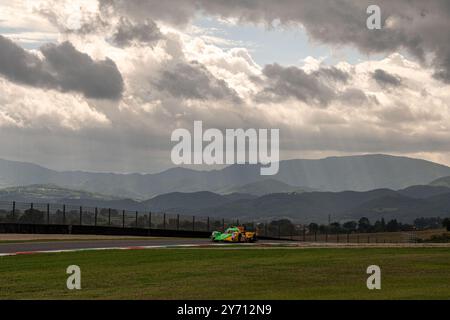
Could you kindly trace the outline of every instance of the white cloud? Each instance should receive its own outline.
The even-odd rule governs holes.
[[[42,129],[59,131],[64,130],[72,131],[95,127],[104,127],[111,124],[105,115],[91,107],[82,95],[74,95],[61,93],[53,90],[44,90],[36,88],[26,87],[12,83],[0,77],[0,90],[2,94],[0,98],[0,128],[9,127],[26,129]]]
[[[76,2],[83,10],[67,9],[66,3],[41,0],[39,9],[47,9],[53,25],[37,13],[33,15],[21,8],[18,1],[9,4],[0,2],[0,9],[8,7],[10,14],[19,14],[17,23],[27,31],[9,36],[21,41],[34,40],[38,41],[58,28],[58,41],[69,40],[78,51],[86,53],[97,61],[108,57],[114,61],[124,80],[124,91],[119,101],[95,101],[73,92],[64,93],[14,84],[4,79],[0,81],[0,129],[8,135],[17,134],[17,130],[36,130],[42,133],[41,137],[26,136],[37,146],[27,160],[49,161],[41,151],[51,149],[56,153],[69,141],[76,146],[76,161],[82,169],[120,170],[151,171],[170,165],[170,132],[177,127],[191,127],[194,120],[203,120],[205,126],[220,128],[280,128],[282,155],[299,158],[323,155],[375,152],[417,155],[450,163],[450,86],[434,78],[434,71],[395,52],[383,60],[368,60],[353,65],[343,61],[333,66],[325,66],[321,57],[308,57],[298,69],[307,74],[306,79],[316,78],[332,90],[326,105],[318,105],[292,95],[282,96],[269,101],[258,99],[260,93],[269,86],[272,79],[263,74],[264,67],[255,63],[249,51],[228,40],[210,36],[199,28],[178,27],[171,19],[157,22],[163,37],[151,46],[133,45],[119,48],[109,40],[117,21],[112,19],[109,26],[87,33],[73,31],[98,21],[98,8],[90,3]],[[193,79],[202,80],[205,85],[192,96],[181,92],[181,85],[168,90],[157,85],[168,70],[176,77],[177,66],[196,66]],[[372,77],[375,70],[383,70],[402,79],[398,87],[384,87]],[[2,150],[0,156],[18,158],[22,151],[11,147]],[[85,148],[90,150],[89,159],[84,161],[80,155]],[[227,99],[225,93],[234,93],[240,100]],[[52,147],[44,137],[43,130],[52,137]],[[105,160],[108,153],[116,156],[116,163],[112,160]],[[333,73],[336,77],[348,74],[348,79],[333,79]],[[10,19],[0,22],[4,25],[14,25]],[[195,82],[185,89],[198,89]],[[189,75],[185,74],[181,81],[189,82]],[[292,81],[287,84],[292,86],[299,82]],[[68,33],[61,29],[72,29]],[[207,89],[215,90],[212,95]],[[158,8],[164,9],[168,3]],[[319,73],[326,69],[329,73]],[[91,149],[94,144],[96,153]],[[59,166],[53,159],[52,164]]]

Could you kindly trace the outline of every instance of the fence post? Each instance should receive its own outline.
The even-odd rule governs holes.
[[[177,231],[179,231],[179,228],[180,216],[181,215],[177,214]]]
[[[95,210],[94,225],[97,226],[97,221],[98,213],[98,209],[96,206]]]
[[[50,223],[50,204],[47,204],[47,211],[46,209],[47,217],[47,225],[51,224]]]
[[[17,202],[13,201],[12,216],[13,220],[15,220],[15,215],[16,207],[16,203]]]
[[[137,229],[138,225],[138,211],[136,211],[135,216],[135,226]]]
[[[149,211],[149,229],[153,228],[152,227],[152,213],[153,212]]]
[[[30,209],[33,210],[34,209],[34,205],[32,202],[30,205]]]
[[[122,213],[122,227],[125,228],[125,210],[123,210]]]
[[[63,205],[63,225],[67,224],[66,223],[66,205]]]
[[[81,227],[82,224],[82,206],[80,206],[80,212],[79,223]]]
[[[191,230],[195,231],[195,216],[193,216],[193,227],[192,225],[193,229]]]
[[[166,213],[164,213],[163,216],[163,230],[167,229],[166,228]]]
[[[108,211],[108,224],[110,227],[111,223],[111,208],[109,208]]]

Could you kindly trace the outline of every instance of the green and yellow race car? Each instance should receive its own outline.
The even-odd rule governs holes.
[[[233,242],[237,243],[242,242],[253,242],[257,241],[256,232],[250,232],[245,230],[245,227],[231,227],[227,229],[226,228],[225,232],[215,231],[212,233],[211,238],[213,242]]]

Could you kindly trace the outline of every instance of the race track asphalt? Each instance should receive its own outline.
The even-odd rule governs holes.
[[[162,246],[186,246],[191,245],[195,246],[202,245],[207,245],[212,242],[208,239],[157,238],[147,240],[143,239],[135,240],[124,239],[112,240],[101,240],[65,241],[20,242],[16,243],[0,243],[0,254],[32,252],[51,251],[80,250],[83,249],[131,248],[135,247]]]
[[[121,250],[164,248],[203,247],[212,247],[229,246],[229,244],[216,244],[207,239],[179,238],[150,238],[148,239],[121,239],[89,240],[59,241],[20,242],[10,243],[0,243],[0,257],[5,256],[26,254],[75,251],[94,250],[110,250],[114,249]],[[233,244],[241,246],[239,248],[260,248],[279,247],[305,249],[306,248],[403,248],[410,247],[414,248],[423,247],[429,247],[450,248],[450,243],[409,243],[375,244],[339,243],[320,243],[285,241],[270,241],[260,240],[256,243],[251,243]]]

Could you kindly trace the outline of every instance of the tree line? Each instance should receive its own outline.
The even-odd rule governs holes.
[[[413,224],[404,223],[400,222],[396,219],[392,219],[387,221],[383,218],[376,220],[373,224],[367,217],[363,217],[357,221],[335,222],[328,224],[323,224],[311,223],[305,226],[300,226],[301,229],[305,228],[308,233],[332,234],[363,233],[394,232],[433,229],[437,229],[445,227],[450,231],[450,218],[442,219],[438,217],[423,217],[415,219]],[[298,226],[288,219],[281,219],[279,220],[274,220],[266,224],[258,224],[258,229],[264,229],[270,233],[291,234],[296,234],[301,231]]]

